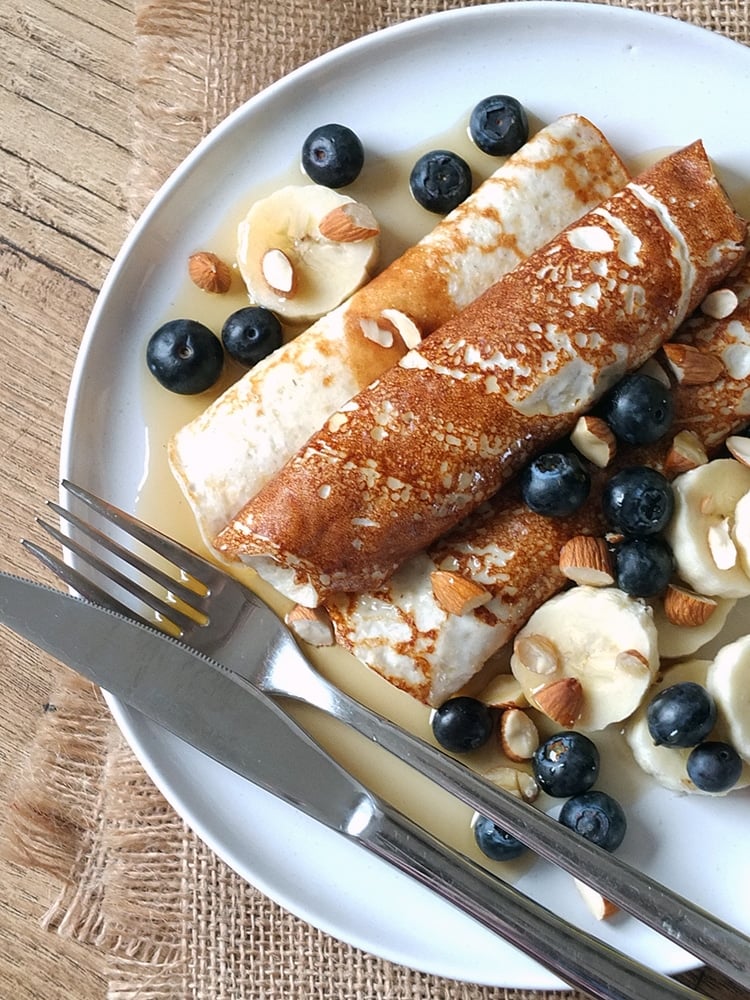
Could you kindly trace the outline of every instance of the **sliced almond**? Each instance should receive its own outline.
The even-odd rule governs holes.
[[[383,310],[381,314],[383,318],[393,325],[403,341],[406,348],[410,350],[418,346],[422,340],[422,335],[420,330],[410,317],[398,310],[389,308]]]
[[[663,350],[678,383],[688,385],[706,384],[715,381],[724,371],[724,364],[717,356],[703,353],[693,346],[679,343],[672,342],[664,345]]]
[[[322,647],[334,645],[335,641],[333,626],[329,617],[324,608],[308,608],[296,604],[285,616],[285,621],[288,627],[301,639],[311,645],[318,647]]]
[[[606,899],[601,893],[578,878],[574,878],[574,883],[588,909],[597,920],[603,920],[611,917],[615,915],[620,911],[617,905]]]
[[[321,220],[318,227],[322,236],[334,242],[345,243],[361,242],[379,235],[380,228],[372,211],[366,205],[356,202],[351,202],[336,207],[325,215]]]
[[[431,573],[431,584],[434,597],[438,605],[449,614],[458,615],[463,615],[490,601],[491,593],[471,579],[449,571],[436,570]]]
[[[549,683],[534,692],[534,699],[539,709],[552,720],[567,728],[573,726],[580,717],[584,698],[582,685],[576,677],[565,677]]]
[[[261,268],[264,279],[270,288],[279,295],[283,297],[292,297],[296,289],[296,277],[293,264],[284,252],[276,247],[266,251],[261,262]]]
[[[700,309],[705,315],[715,319],[724,319],[731,315],[737,307],[738,303],[737,295],[731,289],[721,288],[711,292],[705,297],[700,306]]]
[[[664,469],[668,476],[674,476],[706,464],[708,460],[708,456],[702,441],[695,432],[688,430],[681,430],[674,438],[666,457]]]
[[[727,448],[733,457],[744,465],[750,466],[750,438],[739,435],[734,435],[727,438],[726,443]]]
[[[511,674],[499,674],[490,681],[477,695],[478,699],[490,707],[502,710],[513,708],[523,708],[528,706],[528,701],[518,680]]]
[[[706,623],[717,608],[718,603],[714,598],[702,595],[670,583],[663,597],[663,607],[665,616],[670,623],[683,627],[697,627]]]
[[[531,803],[537,799],[539,792],[539,788],[533,776],[522,770],[508,766],[498,766],[483,774],[486,779],[513,795]]]
[[[647,360],[638,370],[639,374],[645,375],[654,379],[667,388],[671,388],[671,384],[669,376],[662,366],[656,359],[652,357]]]
[[[723,518],[708,528],[707,537],[707,543],[716,567],[721,570],[727,570],[733,568],[737,561],[737,550],[732,536],[728,518]]]
[[[229,265],[214,253],[206,251],[201,251],[193,254],[188,258],[188,272],[191,279],[196,286],[202,290],[211,293],[223,294],[227,292],[231,286],[232,280],[232,274]]]
[[[502,712],[499,729],[500,742],[502,750],[509,759],[516,762],[522,762],[530,760],[539,745],[539,734],[536,726],[528,714],[520,709],[514,708]]]
[[[561,549],[559,559],[559,568],[565,577],[581,585],[600,586],[608,586],[614,584],[614,576],[609,548],[604,538],[580,535],[574,537],[565,543]]]
[[[652,673],[651,666],[647,658],[639,651],[635,649],[629,649],[618,653],[615,659],[615,669],[624,671],[634,676],[641,676]]]
[[[542,675],[549,675],[554,673],[559,669],[560,663],[558,650],[552,641],[547,636],[536,634],[526,634],[518,637],[514,644],[514,653],[521,665],[529,671]]]
[[[364,317],[359,320],[360,328],[365,338],[385,348],[391,348],[394,342],[394,332],[393,328],[389,322],[381,319],[380,321]]]
[[[616,452],[616,438],[608,424],[602,418],[586,415],[579,418],[571,434],[571,442],[581,454],[599,468],[605,468],[612,460]]]

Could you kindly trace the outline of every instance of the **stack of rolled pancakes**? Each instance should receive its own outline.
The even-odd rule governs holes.
[[[570,432],[576,421],[623,374],[640,366],[675,334],[713,353],[745,337],[747,269],[734,279],[740,303],[731,320],[682,327],[710,290],[726,280],[743,262],[746,228],[722,192],[700,142],[671,155],[628,184],[619,159],[591,124],[571,115],[543,131],[488,181],[521,168],[536,180],[527,183],[540,220],[560,192],[568,191],[568,216],[534,248],[500,237],[509,217],[502,204],[493,208],[497,245],[515,247],[503,265],[491,264],[466,306],[459,295],[445,294],[434,324],[411,304],[407,291],[395,304],[388,283],[402,287],[404,272],[420,288],[419,260],[444,251],[452,281],[470,259],[476,244],[455,238],[455,226],[471,224],[472,211],[481,211],[483,186],[431,234],[337,311],[356,310],[358,298],[370,308],[397,309],[414,321],[425,338],[332,407],[311,437],[296,444],[260,486],[244,482],[245,497],[211,543],[224,558],[252,564],[283,593],[308,606],[326,604],[340,642],[398,686],[435,705],[456,691],[521,627],[532,611],[564,583],[557,565],[560,546],[568,536],[602,531],[595,498],[573,517],[555,521],[533,515],[521,502],[511,478],[531,456]],[[700,391],[677,386],[678,429],[697,429],[708,449],[747,420],[746,379],[726,374]],[[445,568],[481,586],[487,598],[463,614],[451,614],[434,598],[433,572]],[[532,143],[558,142],[567,129],[596,148],[596,156],[576,160],[577,177],[556,148],[557,176],[533,166]],[[188,498],[179,435],[172,450],[172,464]],[[667,443],[650,450],[649,463],[662,464]],[[500,200],[524,191],[497,183]],[[545,175],[553,189],[540,197],[538,185]],[[646,456],[620,455],[629,464]]]

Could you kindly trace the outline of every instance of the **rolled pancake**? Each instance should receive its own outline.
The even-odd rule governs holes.
[[[624,165],[596,127],[578,115],[567,115],[539,131],[436,228],[347,301],[248,372],[205,411],[173,436],[168,451],[170,467],[188,501],[207,546],[247,500],[260,490],[307,439],[336,409],[399,360],[408,349],[397,327],[404,323],[417,338],[430,334],[553,235],[628,182]]]
[[[665,463],[675,435],[683,430],[693,431],[711,456],[730,435],[750,422],[750,263],[746,263],[739,274],[725,285],[736,293],[739,303],[730,317],[715,321],[699,314],[687,322],[674,338],[723,363],[723,371],[714,381],[699,385],[673,384],[675,419],[668,435],[656,444],[641,448],[620,447],[614,462],[605,470],[590,467],[593,479],[592,492],[586,504],[570,518],[548,518],[533,512],[523,503],[515,482],[450,534],[402,565],[380,588],[364,595],[335,595],[327,605],[340,644],[395,685],[428,704],[438,705],[462,688],[495,652],[502,649],[541,604],[568,583],[557,565],[562,545],[577,534],[600,535],[606,528],[600,504],[601,488],[620,467],[645,464],[671,474]],[[491,596],[483,606],[459,615],[447,613],[436,600],[432,588],[432,572],[449,571],[481,585]]]
[[[578,416],[627,371],[639,366],[666,341],[715,284],[724,278],[742,257],[746,225],[737,216],[714,175],[701,142],[666,157],[522,263],[337,412],[218,536],[215,547],[229,558],[241,559],[302,603],[317,604],[336,591],[356,592],[376,589],[401,563],[453,528],[502,486],[531,456],[571,430]]]

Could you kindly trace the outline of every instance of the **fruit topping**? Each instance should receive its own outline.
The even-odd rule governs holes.
[[[276,315],[269,310],[262,307],[246,307],[232,313],[224,322],[221,332],[221,338],[225,349],[230,356],[239,363],[248,367],[252,367],[279,347],[282,342],[282,326]]]
[[[595,731],[626,718],[639,706],[658,669],[657,635],[650,608],[614,587],[579,586],[564,591],[548,600],[536,610],[514,641],[510,666],[531,706],[538,708],[561,725],[585,732]]]
[[[192,319],[176,319],[164,323],[149,339],[146,351],[147,366],[152,374],[163,387],[178,394],[191,395],[203,392],[215,384],[222,372],[224,355],[220,341],[208,327]]]
[[[513,154],[527,141],[529,133],[528,119],[524,108],[518,100],[508,95],[492,95],[481,100],[472,111],[469,124],[469,133],[472,140],[481,151],[494,156],[501,156]]]
[[[668,431],[673,419],[674,406],[670,390],[656,379],[640,373],[633,373],[622,378],[603,400],[601,414],[619,439],[631,445],[640,445],[652,443],[658,440]]]
[[[504,830],[487,817],[476,814],[472,825],[476,844],[484,855],[494,861],[507,861],[515,859],[522,855],[527,849],[525,845],[511,834]]]
[[[336,122],[316,127],[303,142],[301,158],[302,167],[306,174],[317,184],[332,188],[339,188],[350,184],[359,176],[364,164],[364,151],[360,138],[349,128]]]
[[[559,818],[561,823],[602,848],[611,852],[618,848],[624,839],[627,827],[625,814],[620,804],[606,792],[591,790],[570,798],[562,807]]]
[[[714,728],[717,712],[716,703],[705,687],[695,682],[684,681],[672,685],[661,691],[652,699],[648,706],[646,715],[649,731],[656,745],[675,747],[693,747],[707,737]]]
[[[540,455],[528,463],[521,474],[520,482],[523,500],[530,509],[536,513],[552,517],[565,517],[576,511],[585,501],[589,495],[591,483],[590,474],[575,453],[555,452],[548,452]]]
[[[347,196],[325,187],[307,184],[285,186],[254,203],[238,227],[237,264],[252,303],[272,310],[283,320],[292,323],[314,320],[333,309],[358,288],[370,277],[378,258],[379,248],[379,229],[369,209]]]
[[[447,750],[460,753],[477,749],[488,741],[495,727],[495,718],[491,709],[478,699],[466,696],[460,696],[450,699],[433,712],[431,723],[433,734],[438,743]]]
[[[674,502],[671,484],[659,471],[646,466],[634,466],[623,469],[611,478],[605,486],[602,499],[604,513],[612,529],[636,537],[645,537],[659,533],[666,527],[673,513]]]
[[[632,597],[653,597],[665,592],[674,572],[674,560],[672,551],[667,542],[658,537],[626,539],[615,548],[614,558],[615,580],[617,587]]]
[[[691,751],[686,764],[687,774],[697,788],[703,791],[716,794],[728,791],[736,785],[742,773],[742,761],[738,753],[730,744],[718,741],[700,743]]]
[[[566,797],[584,792],[592,787],[599,775],[600,757],[597,747],[590,738],[580,732],[572,731],[559,733],[548,738],[536,750],[532,759],[533,774],[541,790],[553,797]]]
[[[425,153],[415,162],[410,175],[410,188],[413,196],[419,205],[429,211],[440,214],[446,214],[455,208],[468,197],[472,189],[472,176],[470,167],[463,158],[448,150],[439,149]]]

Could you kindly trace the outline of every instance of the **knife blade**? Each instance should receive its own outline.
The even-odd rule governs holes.
[[[0,622],[199,750],[352,841],[429,888],[575,986],[605,1000],[688,1000],[702,995],[647,968],[578,929],[431,836],[352,777],[277,705],[258,691],[238,687],[225,667],[162,633],[70,595],[0,571]]]

